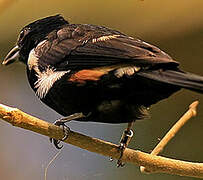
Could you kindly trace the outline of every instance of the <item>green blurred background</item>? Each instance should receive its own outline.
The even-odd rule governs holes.
[[[159,0],[122,0],[60,0],[56,1],[52,0],[0,0],[0,60],[4,57],[15,42],[19,31],[26,24],[39,18],[60,13],[72,23],[85,23],[102,25],[119,30],[134,37],[138,37],[146,41],[158,46],[180,62],[183,69],[192,72],[203,75],[202,65],[203,47],[203,0],[167,0],[163,1]],[[131,148],[138,149],[146,152],[150,152],[158,141],[183,113],[193,100],[200,100],[199,111],[198,116],[187,123],[184,127],[168,145],[162,153],[163,156],[192,161],[203,161],[203,141],[202,143],[203,132],[203,96],[186,90],[182,90],[171,97],[151,107],[151,119],[136,122],[134,130],[135,135],[130,145]],[[49,142],[48,138],[19,128],[15,128],[0,120],[0,175],[1,179],[16,180],[30,180],[43,179],[44,169],[46,165],[57,151]],[[48,171],[48,180],[96,180],[113,179],[124,180],[128,179],[151,180],[155,179],[158,180],[164,179],[169,180],[185,180],[190,178],[160,174],[144,175],[140,173],[138,167],[128,163],[124,168],[116,168],[115,162],[111,163],[107,158],[66,144],[60,155],[54,162]],[[0,103],[20,108],[26,112],[51,122],[52,122],[61,116],[40,102],[29,87],[25,73],[25,68],[20,62],[14,65],[6,67],[0,66]],[[119,141],[121,134],[126,125],[119,125],[88,123],[71,122],[69,125],[73,130],[116,143]]]

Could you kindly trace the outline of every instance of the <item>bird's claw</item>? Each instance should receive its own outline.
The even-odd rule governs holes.
[[[65,123],[61,121],[61,119],[57,120],[52,124],[59,126],[61,126],[63,130],[64,134],[64,137],[63,138],[59,140],[52,138],[50,138],[50,142],[52,143],[52,141],[54,145],[57,149],[61,149],[63,146],[62,144],[60,147],[59,143],[60,145],[61,141],[63,141],[67,139],[70,131],[70,128],[66,125],[65,124]]]
[[[131,130],[125,130],[123,133],[122,138],[121,136],[120,144],[118,148],[119,152],[120,152],[120,156],[117,162],[117,167],[122,167],[126,164],[122,162],[122,159],[124,151],[128,145],[130,141],[133,136],[133,131]]]
[[[122,167],[126,164],[122,162],[123,153],[126,147],[127,146],[123,143],[120,143],[119,147],[118,148],[120,152],[120,156],[117,162],[117,167]]]
[[[72,120],[84,118],[87,117],[82,113],[75,113],[73,114],[68,116],[57,120],[53,123],[54,125],[61,126],[63,128],[64,136],[61,140],[57,140],[57,139],[50,138],[51,144],[53,141],[54,146],[58,149],[60,149],[64,146],[63,145],[59,146],[60,142],[66,140],[68,137],[70,130],[70,128],[69,127],[65,125],[65,123],[70,122]]]

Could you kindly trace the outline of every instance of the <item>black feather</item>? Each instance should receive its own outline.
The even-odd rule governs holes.
[[[148,71],[144,71],[137,73],[137,75],[154,80],[165,83],[177,86],[178,87],[189,89],[200,93],[203,93],[203,76],[196,75],[191,73],[175,70],[165,70],[161,69],[163,70]]]

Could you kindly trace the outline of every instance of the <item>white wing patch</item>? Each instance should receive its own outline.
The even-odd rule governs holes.
[[[121,35],[110,35],[106,36],[100,36],[102,37],[92,39],[92,43],[95,43],[101,41],[105,41],[119,37]]]
[[[123,67],[116,70],[114,74],[115,74],[116,77],[120,78],[124,75],[126,75],[131,76],[140,70],[142,68],[135,66],[129,66],[127,67]]]
[[[55,71],[55,69],[51,67],[47,68],[46,71],[41,72],[38,67],[38,63],[39,59],[36,57],[34,49],[33,48],[30,52],[27,64],[29,70],[34,69],[37,75],[38,79],[34,84],[36,89],[37,89],[36,94],[40,99],[44,98],[50,89],[56,81],[60,79],[63,75],[71,71]]]
[[[48,68],[46,71],[42,72],[41,73],[36,76],[38,76],[38,80],[35,83],[35,88],[37,88],[36,94],[40,99],[44,98],[50,89],[57,80],[58,80],[64,75],[69,72],[70,72],[70,70],[68,71],[56,71],[52,68]]]

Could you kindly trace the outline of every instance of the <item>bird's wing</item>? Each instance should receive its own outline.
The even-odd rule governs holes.
[[[106,28],[101,26],[87,25],[80,25],[72,24],[64,27],[57,31],[54,31],[48,35],[46,39],[38,45],[35,49],[35,53],[38,59],[39,64],[51,66],[58,70],[77,69],[75,70],[96,68],[96,67],[129,64],[140,64],[144,66],[149,66],[159,64],[172,64],[176,66],[178,65],[178,62],[174,61],[171,57],[156,47],[140,40],[129,37],[117,31]]]

